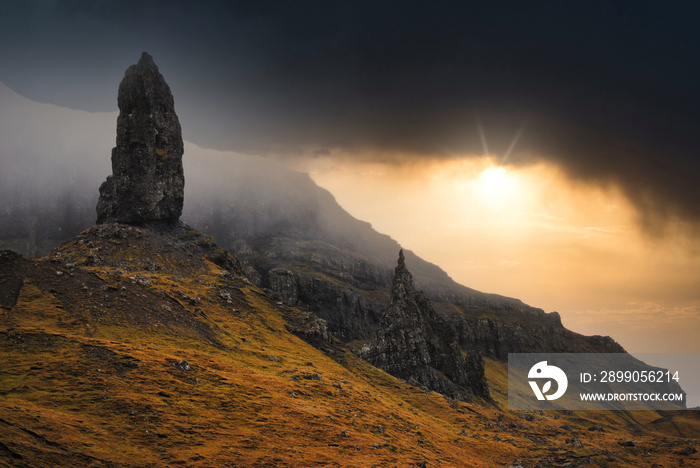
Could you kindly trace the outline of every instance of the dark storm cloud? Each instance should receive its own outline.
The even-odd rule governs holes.
[[[518,131],[528,124],[507,163],[522,164],[541,157],[554,162],[575,178],[622,186],[651,226],[669,214],[700,221],[700,128],[697,115],[700,105],[697,12],[691,3],[663,7],[656,2],[553,2],[549,3],[381,2],[75,1],[5,2],[0,6],[1,80],[29,98],[87,110],[115,110],[115,88],[127,66],[135,62],[143,49],[152,53],[174,91],[186,138],[200,145],[262,154],[340,149],[360,154],[441,157],[483,152],[476,115],[492,152],[504,155]]]

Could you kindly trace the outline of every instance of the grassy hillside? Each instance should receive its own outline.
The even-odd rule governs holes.
[[[699,463],[697,454],[679,455],[700,433],[698,412],[656,413],[519,413],[506,411],[507,373],[502,362],[487,361],[487,373],[497,404],[455,402],[397,380],[354,356],[340,343],[327,337],[318,350],[291,332],[319,325],[308,313],[282,305],[248,282],[240,265],[206,236],[185,228],[165,233],[110,224],[90,229],[41,260],[28,260],[3,251],[0,261],[0,466],[343,466],[354,467],[387,466],[675,466]],[[622,447],[618,441],[634,439],[636,447]],[[587,430],[597,424],[603,425],[604,432]]]

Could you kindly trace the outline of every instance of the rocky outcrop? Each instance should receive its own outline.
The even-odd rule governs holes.
[[[596,336],[584,336],[564,328],[558,313],[537,313],[533,311],[526,314],[519,314],[509,311],[509,317],[490,317],[466,315],[446,315],[446,319],[456,333],[459,345],[464,351],[475,351],[502,361],[507,361],[509,353],[583,353],[587,352],[602,353],[624,353],[625,349],[610,337]]]
[[[97,223],[116,222],[128,224],[165,223],[177,223],[182,212],[184,193],[184,176],[182,163],[183,143],[180,124],[174,109],[174,101],[169,87],[149,54],[144,52],[138,63],[128,68],[119,87],[118,98],[119,114],[117,122],[117,135],[116,146],[112,151],[112,175],[99,188],[100,196],[97,205]]]
[[[269,286],[278,300],[289,306],[302,306],[324,320],[327,324],[329,331],[337,338],[346,342],[369,339],[376,328],[386,304],[386,296],[380,295],[369,296],[367,292],[331,278],[315,274],[307,274],[283,268],[276,268],[269,271],[267,275]]]
[[[261,274],[259,285],[270,289],[278,300],[289,306],[297,306],[309,311],[326,321],[330,333],[344,342],[371,340],[378,329],[380,320],[390,300],[394,269],[350,251],[344,251],[317,241],[311,247],[282,237],[257,245],[257,252],[252,248],[236,248],[237,254],[256,268]],[[508,353],[563,352],[587,352],[610,353],[624,352],[623,348],[609,337],[580,335],[564,328],[557,312],[546,313],[541,309],[529,306],[516,299],[484,293],[469,295],[457,287],[451,292],[418,283],[429,299],[435,312],[455,331],[460,349],[507,362]],[[414,259],[407,253],[405,263],[413,274]]]
[[[406,266],[402,250],[395,271],[390,305],[382,316],[377,332],[374,337],[363,349],[361,353],[366,360],[396,377],[460,400],[468,400],[473,394],[490,400],[484,372],[484,361],[478,353],[468,353],[465,359],[459,346],[454,328],[448,324],[442,316],[436,313],[426,294],[415,289],[413,278]]]

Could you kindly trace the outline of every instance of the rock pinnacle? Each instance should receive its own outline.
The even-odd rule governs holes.
[[[184,196],[184,176],[182,163],[183,147],[180,123],[174,109],[174,101],[170,89],[150,55],[144,51],[138,63],[127,68],[118,90],[118,106],[120,111],[117,121],[116,147],[111,151],[112,173],[100,187],[100,195],[97,205],[97,223],[116,222],[137,225],[151,223],[176,223],[181,215]]]
[[[374,337],[366,346],[361,353],[366,360],[392,375],[456,399],[468,401],[474,394],[490,401],[489,390],[485,379],[484,362],[480,355],[468,352],[465,356],[460,348],[454,326],[448,322],[446,318],[438,314],[426,294],[415,287],[412,275],[406,265],[403,250],[401,250],[395,272],[390,304],[383,314]]]

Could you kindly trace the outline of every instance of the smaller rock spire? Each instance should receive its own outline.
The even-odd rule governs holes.
[[[416,290],[412,275],[406,266],[404,253],[401,249],[395,272],[390,304],[382,315],[378,329],[373,338],[362,351],[362,355],[367,361],[393,375],[413,383],[439,392],[456,399],[468,400],[473,394],[489,400],[490,396],[485,378],[484,363],[480,355],[469,353],[464,357],[459,345],[454,328],[446,319],[435,311],[431,302],[424,292]]]
[[[392,295],[392,301],[400,300],[400,298],[409,296],[413,294],[415,290],[413,277],[406,265],[404,253],[403,249],[400,249],[397,266],[395,268],[395,272],[393,280]]]

